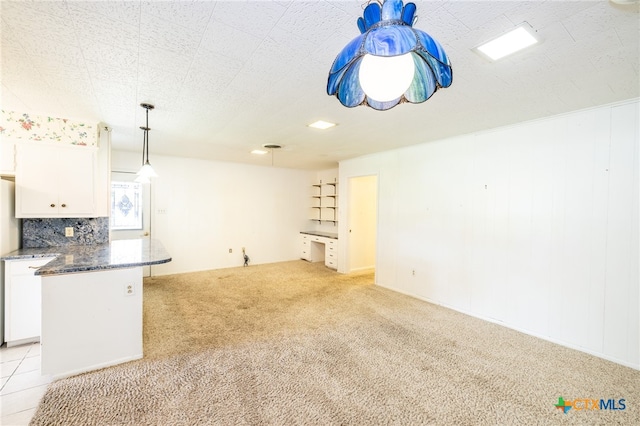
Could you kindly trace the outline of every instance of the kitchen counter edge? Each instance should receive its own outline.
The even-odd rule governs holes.
[[[35,275],[43,276],[109,270],[161,264],[170,262],[172,259],[159,241],[146,239],[133,239],[129,240],[118,240],[103,244],[91,245],[81,245],[35,248],[25,248],[14,251],[0,257],[1,260],[22,260],[52,257],[55,258],[35,271]]]

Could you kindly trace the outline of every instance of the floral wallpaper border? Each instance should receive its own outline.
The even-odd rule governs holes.
[[[91,124],[76,122],[67,119],[44,116],[38,116],[19,112],[1,110],[0,123],[0,136],[6,136],[17,139],[56,142],[81,146],[98,146],[98,128],[97,124]]]

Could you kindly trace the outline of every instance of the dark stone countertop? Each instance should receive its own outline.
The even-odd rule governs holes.
[[[299,233],[305,234],[323,237],[334,239],[338,239],[338,235],[337,233],[333,233],[318,231],[302,231]]]
[[[109,243],[90,245],[77,245],[37,248],[24,248],[3,255],[0,259],[5,260],[19,260],[57,256],[49,262],[36,270],[35,275],[41,276],[73,273],[78,272],[86,272],[125,268],[167,263],[172,260],[170,256],[159,241],[147,239],[131,239],[129,240],[116,240]]]

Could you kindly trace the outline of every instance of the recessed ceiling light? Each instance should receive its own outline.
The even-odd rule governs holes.
[[[269,144],[265,144],[261,145],[265,148],[270,149],[278,149],[282,148],[282,146],[278,144],[277,144],[267,143]]]
[[[328,122],[321,120],[319,120],[315,122],[308,125],[308,127],[316,128],[319,129],[323,130],[336,126],[336,124],[334,123]]]
[[[256,149],[251,151],[252,154],[263,155],[268,153],[268,151],[264,150]]]
[[[534,35],[533,31],[529,25],[525,23],[506,33],[483,44],[478,46],[474,49],[485,56],[494,61],[495,61],[540,42]]]

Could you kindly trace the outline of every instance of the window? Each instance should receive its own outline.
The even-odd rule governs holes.
[[[135,230],[143,228],[142,215],[142,184],[135,182],[112,181],[111,186],[111,209],[110,226],[112,230]]]

